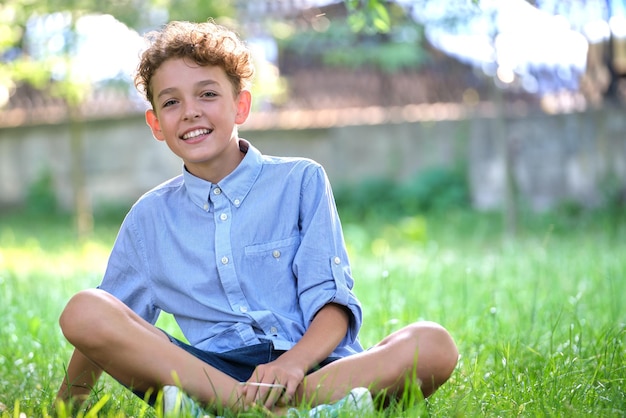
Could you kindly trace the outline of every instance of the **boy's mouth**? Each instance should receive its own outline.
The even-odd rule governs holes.
[[[207,135],[213,132],[212,131],[211,129],[197,129],[186,133],[180,139],[187,140],[203,135]]]

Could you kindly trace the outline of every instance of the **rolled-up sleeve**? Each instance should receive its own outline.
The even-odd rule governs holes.
[[[304,177],[301,199],[300,220],[301,242],[293,264],[294,273],[297,278],[300,305],[306,320],[309,324],[319,310],[328,303],[333,303],[346,307],[350,315],[348,332],[340,345],[347,345],[355,342],[362,323],[362,311],[360,303],[352,290],[354,284],[340,222],[331,188],[325,172],[317,165],[311,174]]]

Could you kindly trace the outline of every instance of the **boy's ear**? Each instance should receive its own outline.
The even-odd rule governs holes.
[[[249,115],[251,106],[251,95],[250,91],[246,90],[242,90],[239,94],[237,100],[237,112],[236,116],[235,123],[239,125],[244,123],[247,119]]]
[[[164,136],[161,130],[159,121],[156,114],[153,109],[148,109],[145,113],[145,119],[147,124],[150,128],[152,132],[153,137],[158,140],[161,141],[165,140]]]

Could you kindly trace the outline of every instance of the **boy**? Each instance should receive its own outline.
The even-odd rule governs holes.
[[[254,72],[248,50],[234,32],[213,23],[172,22],[159,31],[146,35],[151,44],[142,55],[135,81],[153,107],[146,111],[146,120],[156,140],[163,141],[184,162],[183,174],[151,190],[136,202],[123,221],[100,288],[81,291],[69,301],[59,320],[64,334],[75,348],[57,398],[63,400],[85,398],[103,370],[152,404],[163,389],[165,409],[171,411],[175,400],[194,408],[192,399],[214,411],[242,411],[255,406],[280,414],[304,402],[321,409],[355,401],[355,407],[371,408],[371,393],[386,401],[401,395],[406,385],[419,384],[426,397],[448,379],[457,363],[458,351],[447,330],[429,321],[410,324],[364,352],[357,337],[362,318],[360,304],[352,291],[353,283],[339,220],[327,176],[318,164],[307,159],[266,157],[238,135],[237,127],[247,119],[251,102],[249,84]],[[181,342],[154,326],[161,309],[174,315],[189,344]]]

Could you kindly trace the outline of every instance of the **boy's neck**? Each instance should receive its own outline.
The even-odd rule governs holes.
[[[214,160],[201,163],[193,163],[185,162],[185,166],[186,170],[195,176],[214,184],[218,183],[237,168],[245,156],[249,145],[237,137],[233,137],[229,146],[224,152]]]

